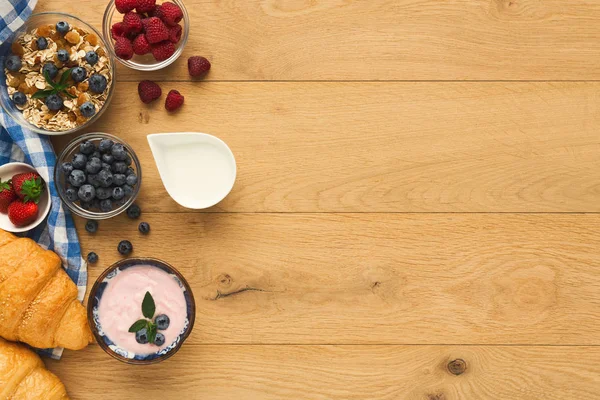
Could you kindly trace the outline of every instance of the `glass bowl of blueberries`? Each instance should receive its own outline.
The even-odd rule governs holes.
[[[32,15],[24,25],[4,41],[0,43],[0,104],[7,114],[18,124],[39,134],[52,135],[61,135],[77,132],[91,125],[105,111],[113,96],[115,84],[115,61],[104,38],[95,28],[76,17],[68,14],[55,12],[45,12]]]
[[[69,143],[59,156],[55,170],[55,182],[57,191],[61,199],[73,213],[85,218],[99,220],[113,217],[128,209],[135,201],[139,193],[142,179],[142,172],[140,163],[133,149],[126,143],[117,137],[104,133],[90,133],[78,137]]]

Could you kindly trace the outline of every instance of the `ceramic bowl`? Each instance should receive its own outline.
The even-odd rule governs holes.
[[[51,200],[49,190],[47,185],[38,204],[39,211],[37,219],[32,223],[23,227],[17,227],[11,222],[6,214],[0,213],[0,228],[4,230],[16,233],[29,231],[39,225],[47,216],[51,207]],[[15,174],[27,172],[36,172],[35,168],[25,163],[14,162],[0,166],[0,178],[3,182],[12,178]]]
[[[91,289],[88,301],[87,309],[88,321],[98,344],[106,353],[118,360],[126,363],[140,365],[157,363],[165,360],[174,355],[180,348],[193,329],[195,318],[195,302],[191,288],[183,276],[174,267],[163,261],[151,258],[132,258],[119,261],[104,271],[98,278]],[[98,308],[107,285],[119,272],[140,265],[150,265],[166,272],[178,283],[184,294],[187,306],[186,310],[187,316],[186,325],[174,343],[159,352],[145,355],[139,355],[131,353],[114,344],[110,338],[105,335],[99,321]]]
[[[189,15],[182,0],[169,0],[173,3],[177,4],[181,9],[183,13],[183,18],[180,23],[182,28],[181,39],[175,45],[175,51],[173,55],[164,61],[156,61],[152,54],[140,55],[134,55],[132,59],[126,60],[117,57],[114,51],[114,40],[111,34],[111,28],[114,24],[122,21],[123,15],[118,12],[115,5],[114,0],[110,0],[106,7],[103,19],[103,32],[105,41],[109,44],[109,50],[115,59],[125,66],[136,70],[145,71],[152,71],[164,68],[176,61],[182,53],[188,39],[190,26]],[[158,5],[164,2],[159,0]]]
[[[181,206],[192,209],[204,209],[215,205],[224,199],[231,191],[236,179],[237,170],[235,158],[231,150],[223,140],[209,134],[193,132],[180,132],[178,133],[152,134],[147,137],[153,155],[163,184],[169,195]],[[189,185],[189,177],[193,170],[194,185]]]
[[[84,218],[98,220],[111,218],[123,212],[133,204],[137,198],[142,182],[142,171],[140,162],[133,149],[125,142],[119,138],[105,133],[96,132],[82,135],[71,141],[65,148],[57,159],[57,167],[55,170],[55,178],[56,188],[59,196],[63,202],[72,212]],[[65,192],[67,185],[66,178],[60,167],[63,163],[71,161],[75,153],[79,152],[79,147],[82,142],[87,141],[91,141],[97,144],[104,139],[110,139],[116,142],[122,143],[132,158],[132,162],[131,166],[138,177],[138,181],[136,185],[133,189],[133,194],[121,205],[108,212],[95,211],[86,209],[76,202],[73,202],[68,199]]]
[[[115,62],[110,52],[110,46],[103,39],[101,34],[93,27],[77,17],[65,13],[51,12],[32,14],[25,24],[0,45],[0,104],[6,113],[17,123],[23,127],[33,131],[39,134],[52,135],[62,135],[69,134],[80,131],[88,127],[98,119],[108,107],[113,96],[116,81],[115,68]],[[107,90],[107,97],[103,106],[94,116],[90,118],[84,123],[72,129],[60,131],[53,131],[40,128],[32,124],[25,119],[21,111],[16,107],[8,94],[4,66],[5,58],[11,54],[11,45],[15,39],[37,27],[50,24],[55,24],[60,21],[64,21],[68,22],[70,26],[81,28],[90,33],[94,33],[99,38],[99,45],[106,50],[106,54],[110,61],[110,70],[112,77],[112,81]]]

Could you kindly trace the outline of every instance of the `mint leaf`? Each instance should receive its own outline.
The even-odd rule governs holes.
[[[64,85],[66,88],[66,85],[65,84],[71,73],[72,69],[71,67],[64,72],[63,73],[59,82],[60,85]]]
[[[49,89],[47,90],[40,90],[36,92],[32,95],[32,99],[40,99],[45,98],[51,95],[52,94],[54,94],[54,90]]]
[[[146,327],[147,321],[148,320],[141,319],[132,324],[128,331],[132,333],[136,332]]]
[[[49,84],[54,88],[56,88],[57,84],[51,79],[47,71],[44,71],[43,75],[47,82]]]
[[[154,344],[157,332],[157,325],[149,321],[147,329],[148,331],[148,339],[149,343]]]
[[[155,311],[155,303],[153,298],[150,292],[146,292],[142,304],[142,312],[145,318],[152,319],[154,315]]]

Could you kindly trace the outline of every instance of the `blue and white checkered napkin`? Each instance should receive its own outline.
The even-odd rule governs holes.
[[[41,176],[48,184],[51,196],[51,208],[47,221],[28,233],[30,237],[43,247],[54,251],[60,256],[67,273],[77,285],[79,299],[83,300],[85,294],[87,281],[87,263],[82,259],[80,246],[77,234],[71,214],[64,206],[58,196],[54,183],[54,170],[56,163],[56,155],[48,137],[39,135],[21,127],[8,116],[4,111],[0,109],[0,165],[16,161],[33,165]],[[21,27],[24,22],[31,14],[37,0],[0,0],[0,45],[15,31]],[[56,359],[61,357],[63,348],[40,350],[40,353]]]

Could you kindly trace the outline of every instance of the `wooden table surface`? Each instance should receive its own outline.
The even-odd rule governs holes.
[[[77,219],[84,254],[96,250],[101,262],[89,268],[89,283],[119,257],[115,247],[122,238],[134,242],[134,255],[162,258],[179,268],[192,285],[198,305],[194,332],[178,354],[160,365],[132,367],[113,360],[94,345],[46,364],[64,381],[73,399],[153,400],[174,399],[448,400],[463,399],[600,399],[600,1],[589,0],[185,0],[191,16],[191,36],[181,59],[165,70],[145,74],[119,66],[116,94],[105,115],[89,130],[113,133],[131,144],[142,160],[144,181],[139,202],[153,232],[146,238],[137,233],[137,224],[123,216],[102,222],[96,236],[87,234]],[[227,141],[238,159],[238,179],[232,192],[221,204],[204,212],[192,212],[177,205],[164,191],[146,140],[146,134],[171,131],[202,131]],[[143,79],[159,80],[164,92],[175,88],[185,95],[185,107],[171,116],[160,101],[148,107],[138,100],[137,83]],[[37,11],[69,11],[100,28],[105,1],[39,0]],[[190,81],[185,60],[192,55],[205,55],[214,65],[206,80]],[[59,150],[70,138],[58,138],[54,143]]]

